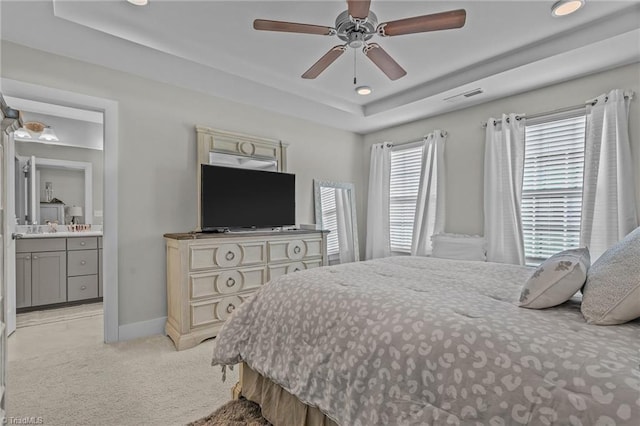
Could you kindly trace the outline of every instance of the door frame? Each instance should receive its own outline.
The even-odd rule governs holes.
[[[96,111],[104,113],[104,140],[103,153],[104,157],[103,226],[103,241],[104,283],[103,295],[104,311],[104,341],[107,343],[119,341],[118,296],[118,144],[118,101],[67,91],[5,78],[0,78],[0,86],[4,95],[28,99],[41,102]],[[12,261],[15,269],[15,259],[5,259],[6,263]],[[4,182],[3,186],[5,191],[9,190]],[[10,188],[12,194],[15,188]]]

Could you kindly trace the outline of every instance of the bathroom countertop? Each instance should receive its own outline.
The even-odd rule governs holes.
[[[37,238],[51,238],[84,237],[101,236],[103,235],[102,231],[78,231],[74,232],[66,231],[61,231],[59,232],[54,232],[32,233],[16,233],[16,238],[26,239]]]

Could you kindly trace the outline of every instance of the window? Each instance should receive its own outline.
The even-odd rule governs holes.
[[[403,145],[391,150],[390,183],[390,244],[392,252],[411,253],[414,222],[421,172],[421,166],[423,151],[423,141],[417,144]]]
[[[584,109],[542,121],[527,123],[525,130],[525,156],[522,201],[522,218],[526,264],[536,265],[557,252],[579,246],[580,234],[586,119]]]
[[[327,238],[327,254],[331,257],[336,257],[339,253],[339,245],[337,227],[337,218],[336,197],[335,188],[329,187],[321,187],[320,191],[322,210],[322,220],[323,228],[330,231]]]

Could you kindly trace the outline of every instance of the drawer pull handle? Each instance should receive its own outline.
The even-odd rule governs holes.
[[[82,285],[80,288],[80,290],[86,290],[87,288],[87,286],[86,285]]]
[[[227,287],[233,287],[236,283],[235,279],[231,277],[229,277],[226,282]]]
[[[86,244],[86,242],[85,241],[81,241],[80,244],[81,246],[85,246]]]
[[[83,259],[80,263],[82,264],[80,265],[85,265],[86,263],[85,259],[84,261]]]
[[[30,256],[26,256],[25,260],[31,260],[31,257]]]
[[[299,254],[301,251],[301,247],[299,246],[295,246],[293,250],[294,254]]]
[[[38,260],[39,259],[38,256],[33,256],[33,260]]]
[[[230,261],[234,259],[235,257],[235,253],[231,252],[233,251],[228,251],[225,256],[226,260]]]
[[[234,305],[230,303],[227,307],[226,310],[226,312],[230,314],[235,310],[235,306]]]

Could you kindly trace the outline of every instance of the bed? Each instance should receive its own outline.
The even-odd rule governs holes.
[[[214,346],[213,364],[227,366],[244,363],[242,395],[262,404],[264,416],[275,424],[362,425],[386,424],[461,425],[561,424],[566,425],[636,425],[640,414],[640,321],[606,327],[586,324],[580,312],[579,300],[573,299],[557,307],[538,311],[517,307],[521,287],[534,270],[520,266],[420,257],[394,257],[310,270],[283,276],[265,285],[255,296],[243,303],[222,328]],[[307,407],[304,412],[292,408],[291,398]]]

